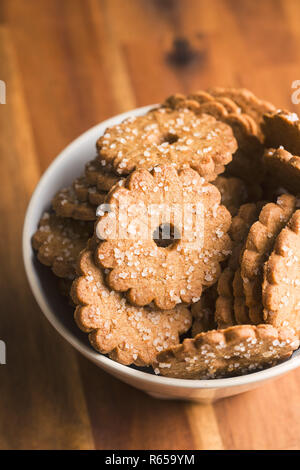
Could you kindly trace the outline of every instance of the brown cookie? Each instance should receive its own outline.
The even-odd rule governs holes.
[[[228,260],[228,266],[222,272],[218,281],[218,297],[216,301],[215,319],[219,329],[226,328],[235,324],[239,318],[245,318],[244,305],[245,301],[243,292],[240,288],[239,280],[236,275],[235,283],[235,296],[234,298],[233,285],[234,277],[239,266],[240,254],[250,227],[257,218],[259,210],[259,205],[250,203],[241,206],[237,215],[233,217],[231,227],[229,232],[233,242],[232,253]],[[234,312],[236,308],[236,317]]]
[[[300,156],[293,155],[280,146],[278,149],[269,149],[264,152],[264,162],[268,177],[268,178],[272,184],[272,188],[282,187],[296,195],[300,193]],[[300,138],[300,131],[299,133],[299,140]]]
[[[84,177],[79,177],[81,178],[76,178],[72,184],[73,189],[75,194],[77,198],[80,202],[84,202],[88,201],[89,197],[88,196],[88,192],[90,185],[88,185]]]
[[[217,290],[218,296],[216,300],[215,313],[215,321],[217,324],[218,329],[226,328],[226,327],[235,325],[236,323],[234,315],[233,280],[234,276],[234,272],[230,267],[226,267],[222,272],[219,278]]]
[[[235,319],[237,324],[248,324],[252,323],[250,319],[250,315],[248,307],[246,304],[246,300],[244,291],[243,286],[243,280],[241,274],[241,270],[239,267],[234,274],[233,281],[234,308],[234,313]]]
[[[268,113],[272,113],[276,111],[276,107],[272,104],[266,101],[262,100],[257,97],[250,91],[246,89],[242,88],[230,88],[217,87],[209,89],[209,92],[212,96],[216,97],[220,100],[222,98],[228,98],[234,102],[239,108],[242,113],[247,115],[251,117],[260,127],[263,122],[263,118],[264,114]]]
[[[208,331],[216,328],[216,324],[215,322],[214,315],[216,299],[217,295],[216,286],[214,285],[204,291],[199,301],[192,305],[191,312],[193,317],[192,334],[193,337],[202,332]]]
[[[200,91],[189,95],[184,98],[183,95],[174,95],[170,97],[164,102],[163,106],[169,107],[173,109],[181,110],[186,108],[191,110],[198,115],[207,114],[215,117],[216,119],[226,123],[237,130],[237,139],[240,147],[244,147],[245,141],[252,133],[258,136],[259,132],[256,123],[250,116],[242,112],[240,108],[229,98],[222,98],[214,97],[206,92]]]
[[[111,170],[106,164],[105,159],[101,162],[97,158],[87,163],[85,167],[85,174],[86,180],[90,186],[94,186],[100,191],[105,192],[109,191],[112,187],[114,185],[120,180],[120,176],[117,176],[111,172]]]
[[[77,307],[75,311],[75,319],[77,324],[82,331],[89,333],[89,339],[92,346],[102,354],[108,354],[110,358],[126,365],[134,364],[138,366],[146,366],[152,363],[157,353],[179,342],[179,335],[185,333],[191,327],[191,312],[181,305],[170,311],[160,311],[151,307],[140,308],[129,305],[121,294],[110,290],[105,284],[102,269],[95,265],[92,251],[84,250],[80,257],[78,269],[80,276],[73,283],[71,291],[72,298]]]
[[[264,276],[262,288],[262,297],[264,308],[264,321],[277,327],[287,325],[293,328],[300,334],[300,210],[297,210],[292,217],[287,225],[281,232],[277,238],[273,251],[270,256],[264,267]]]
[[[227,169],[231,175],[243,178],[250,183],[262,181],[263,177],[261,157],[263,153],[263,146],[261,142],[262,139],[260,130],[251,116],[236,110],[234,105],[230,107],[217,97],[214,97],[205,92],[200,91],[189,95],[185,98],[181,95],[174,95],[168,98],[164,104],[166,106],[172,107],[179,110],[187,108],[191,109],[197,115],[210,115],[214,117],[219,121],[223,122],[231,127],[238,144],[238,148],[233,156],[232,162],[227,165]],[[228,97],[227,103],[231,100]],[[234,113],[231,109],[235,109]]]
[[[299,347],[299,341],[293,330],[289,328],[282,328],[278,330],[270,325],[237,325],[223,330],[214,330],[199,334],[194,338],[184,340],[182,344],[170,348],[158,354],[157,358],[153,366],[156,373],[169,377],[189,379],[210,379],[247,374],[268,367],[273,366],[282,361],[289,358],[293,352]]]
[[[99,191],[96,186],[91,186],[87,181],[85,177],[81,177],[74,180],[73,185],[74,191],[77,197],[80,202],[88,202],[93,205],[97,206],[103,203],[107,193]]]
[[[263,130],[265,134],[265,146],[269,148],[274,148],[283,147],[289,152],[294,155],[300,155],[300,120],[296,113],[291,113],[287,111],[278,110],[276,113],[264,115],[264,123]]]
[[[72,187],[68,188],[65,188],[61,190],[56,194],[52,200],[52,206],[54,210],[58,216],[63,217],[71,218],[79,220],[92,221],[96,219],[96,207],[89,202],[83,202],[79,200],[73,188]]]
[[[110,206],[110,211],[99,218],[96,227],[97,236],[106,241],[99,244],[95,259],[102,267],[111,269],[106,280],[113,290],[128,292],[128,300],[135,305],[146,305],[154,301],[158,308],[165,309],[173,308],[177,303],[194,303],[200,299],[203,287],[214,285],[220,274],[220,262],[230,254],[231,240],[227,234],[231,221],[230,213],[220,203],[221,195],[215,186],[207,183],[192,169],[183,170],[178,173],[172,166],[162,165],[154,168],[151,173],[143,169],[137,170],[128,177],[124,187],[118,187],[110,192],[107,201]],[[159,228],[170,229],[170,233],[165,233],[166,238],[161,240]]]
[[[100,159],[112,164],[115,172],[127,175],[137,168],[152,170],[154,166],[162,162],[173,165],[179,171],[189,165],[207,180],[214,180],[218,174],[224,171],[224,166],[230,162],[237,147],[236,141],[229,126],[208,115],[196,116],[194,112],[185,108],[180,110],[165,108],[158,108],[143,116],[128,119],[119,125],[107,129],[104,135],[96,142]]]
[[[32,237],[32,244],[34,249],[37,250],[37,256],[40,262],[46,266],[50,266],[55,275],[59,277],[71,279],[75,278],[75,266],[79,254],[86,246],[87,242],[93,231],[93,227],[90,223],[69,219],[61,218],[53,213],[45,212],[40,220],[38,229]]]
[[[258,324],[263,321],[262,294],[263,270],[263,266],[275,242],[277,236],[294,212],[296,205],[296,197],[289,195],[282,195],[277,199],[277,203],[270,203],[265,205],[262,209],[259,216],[259,220],[252,225],[249,232],[241,260],[241,274],[243,281],[243,287],[245,295],[246,304],[249,309],[249,314],[251,322]]]

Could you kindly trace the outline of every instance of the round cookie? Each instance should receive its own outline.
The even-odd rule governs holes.
[[[99,191],[103,192],[107,192],[120,180],[120,176],[117,176],[113,174],[110,167],[106,164],[105,160],[99,161],[97,156],[97,158],[87,163],[85,167],[85,177],[88,184],[92,186],[96,186]]]
[[[265,136],[265,147],[272,148],[277,148],[282,147],[292,154],[295,155],[300,155],[300,121],[298,115],[295,113],[291,113],[287,111],[278,110],[277,112],[270,114],[266,114],[264,117],[264,122],[263,129]]]
[[[277,148],[279,149],[269,149],[265,151],[263,160],[268,176],[268,180],[272,183],[272,187],[282,187],[296,195],[300,193],[300,156],[293,155],[282,147]],[[300,131],[299,133],[299,140],[300,138]]]
[[[246,89],[242,88],[233,88],[215,87],[210,89],[209,90],[210,94],[216,98],[221,99],[228,98],[234,102],[239,108],[241,112],[251,117],[260,127],[263,122],[263,118],[264,114],[268,113],[272,113],[276,111],[276,107],[268,101],[262,100],[257,97],[250,91]]]
[[[227,170],[231,175],[243,178],[251,184],[262,181],[263,177],[261,158],[263,153],[262,139],[260,129],[252,117],[242,112],[230,98],[226,98],[225,103],[223,98],[214,97],[206,92],[200,91],[184,97],[183,95],[174,95],[170,97],[165,101],[164,105],[178,109],[190,108],[197,115],[208,114],[225,123],[231,127],[238,144],[238,148],[233,156],[232,162],[227,165]],[[227,105],[231,102],[231,106]]]
[[[53,213],[45,212],[41,218],[39,224],[38,229],[32,237],[32,246],[37,252],[37,256],[40,262],[45,265],[50,267],[56,276],[69,279],[75,278],[75,266],[79,254],[86,246],[89,238],[93,232],[93,227],[92,223],[73,220],[59,217]]]
[[[77,197],[80,202],[88,202],[93,205],[97,206],[103,203],[105,197],[107,193],[99,191],[96,186],[91,186],[87,181],[85,177],[81,177],[74,180],[73,185],[74,191]]]
[[[277,237],[273,251],[264,266],[264,275],[262,287],[262,299],[264,307],[264,321],[276,327],[284,326],[288,326],[294,329],[300,336],[300,210],[297,210],[292,217],[287,225]]]
[[[252,225],[249,232],[241,260],[241,274],[243,281],[243,287],[245,296],[246,304],[249,309],[250,321],[256,324],[263,322],[262,305],[262,297],[263,265],[272,249],[277,236],[293,214],[296,206],[296,198],[291,195],[284,194],[278,198],[276,203],[270,203],[265,205],[262,209],[259,216],[259,220]]]
[[[215,320],[217,324],[218,329],[227,328],[228,326],[232,326],[236,324],[234,313],[234,306],[233,285],[234,271],[230,267],[226,267],[222,272],[219,278],[217,288],[218,296],[216,300],[215,313]]]
[[[73,301],[77,306],[75,312],[75,320],[79,328],[88,334],[91,345],[102,354],[108,354],[111,359],[126,365],[134,364],[138,366],[148,366],[153,362],[157,353],[179,342],[179,335],[188,331],[192,323],[190,310],[183,306],[178,306],[174,309],[166,311],[160,311],[151,307],[139,308],[128,304],[122,294],[109,290],[105,283],[102,269],[95,265],[92,251],[84,250],[79,258],[78,269],[80,276],[73,282],[71,293]]]
[[[96,232],[99,238],[106,241],[101,242],[96,251],[95,260],[101,266],[110,270],[106,280],[111,288],[118,291],[128,292],[128,300],[135,305],[146,305],[154,301],[158,308],[169,309],[181,302],[188,304],[197,302],[201,296],[203,287],[211,286],[216,282],[220,274],[220,262],[230,254],[231,240],[227,234],[231,221],[230,213],[220,203],[221,196],[216,187],[206,182],[192,168],[177,172],[172,166],[162,165],[154,168],[151,173],[144,169],[137,170],[128,177],[124,186],[118,187],[111,191],[107,200],[111,210],[100,217],[96,225]],[[168,227],[172,230],[165,236],[169,246],[163,246],[157,238],[159,234],[158,227]]]
[[[216,305],[215,318],[218,328],[226,328],[240,322],[238,318],[245,318],[246,314],[244,305],[245,303],[244,295],[239,282],[240,280],[236,272],[239,267],[240,256],[242,248],[250,227],[258,217],[259,208],[259,204],[249,203],[241,206],[237,215],[233,218],[229,234],[233,242],[232,254],[229,258],[227,267],[223,270],[218,281],[218,297],[216,301]],[[232,286],[235,278],[235,294]]]
[[[214,180],[220,172],[224,172],[224,166],[230,162],[233,154],[238,148],[230,126],[218,121],[212,116],[206,115],[196,116],[194,112],[186,108],[179,110],[162,107],[154,110],[142,116],[127,119],[122,123],[107,129],[104,135],[96,142],[100,160],[112,165],[116,174],[127,175],[137,168],[144,168],[151,171],[154,166],[164,161],[165,164],[171,164],[178,170],[190,166],[207,180]]]
[[[77,196],[73,188],[71,187],[62,189],[56,194],[52,200],[52,206],[57,215],[61,217],[71,218],[79,220],[92,221],[96,219],[96,207],[92,205],[89,201],[85,202],[80,201]],[[103,197],[102,203],[106,197]]]
[[[188,379],[212,379],[247,374],[276,364],[290,357],[293,351],[299,347],[299,340],[292,329],[285,327],[278,330],[270,325],[237,325],[223,330],[214,330],[199,334],[194,338],[185,339],[182,344],[170,348],[158,354],[153,366],[155,373],[168,377]]]
[[[234,308],[234,313],[235,319],[237,324],[248,324],[252,323],[250,317],[248,306],[246,304],[246,300],[243,287],[243,280],[241,275],[241,271],[240,266],[234,274],[233,281]]]

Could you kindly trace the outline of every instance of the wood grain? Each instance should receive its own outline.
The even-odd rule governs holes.
[[[0,449],[7,449],[240,449],[300,449],[300,371],[296,371],[253,392],[227,399],[210,406],[187,403],[158,401],[114,379],[81,357],[56,334],[40,313],[29,290],[22,265],[20,237],[27,202],[41,174],[61,149],[82,132],[105,118],[134,107],[158,102],[172,92],[186,92],[215,85],[247,87],[277,105],[300,111],[291,102],[291,83],[299,77],[300,2],[296,0],[239,0],[1,0],[0,8],[0,79],[7,83],[7,104],[0,106],[0,169],[1,173],[0,224],[0,275],[1,294],[0,338],[7,342],[7,365],[1,367]],[[178,54],[178,41],[186,42],[186,55]]]

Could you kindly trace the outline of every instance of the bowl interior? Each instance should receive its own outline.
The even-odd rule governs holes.
[[[50,202],[55,193],[64,186],[68,186],[72,181],[82,173],[86,162],[94,158],[96,154],[95,145],[97,138],[104,133],[106,128],[122,121],[128,116],[145,114],[154,105],[141,108],[119,115],[96,126],[83,134],[62,151],[49,167],[42,177],[33,194],[26,213],[23,232],[23,254],[26,273],[33,293],[41,309],[50,322],[64,338],[86,357],[104,369],[120,377],[133,379],[137,382],[149,383],[188,388],[218,388],[239,386],[266,380],[281,374],[300,365],[300,350],[296,351],[291,358],[283,363],[271,368],[244,376],[225,379],[199,380],[173,379],[157,376],[139,369],[122,365],[94,351],[89,344],[87,336],[78,329],[73,320],[73,309],[68,303],[67,299],[62,296],[58,289],[58,281],[51,271],[37,261],[31,246],[31,238],[36,230],[41,214],[50,207]]]

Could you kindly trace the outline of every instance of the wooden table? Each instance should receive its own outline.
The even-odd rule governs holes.
[[[142,105],[158,102],[173,92],[187,92],[215,85],[248,87],[260,96],[275,102],[278,106],[298,110],[291,102],[291,83],[300,77],[300,0],[235,0],[0,0],[0,77],[7,85],[7,103],[0,106],[0,163],[1,185],[0,210],[0,276],[1,298],[0,336],[7,343],[7,364],[0,367],[0,449],[300,449],[300,369],[255,391],[207,406],[189,403],[158,401],[121,383],[100,370],[76,353],[53,329],[43,317],[30,292],[22,264],[21,233],[25,209],[31,194],[42,173],[62,148],[86,129],[115,114]]]

